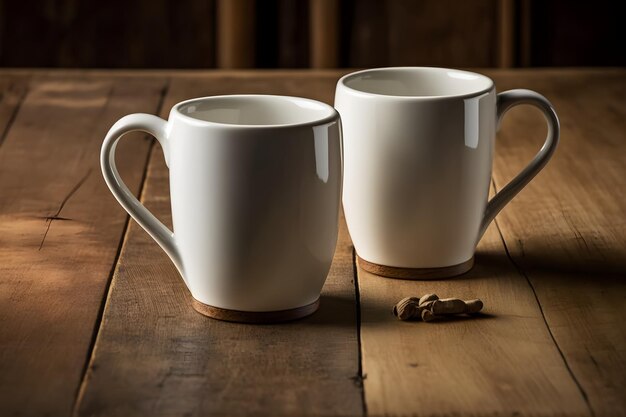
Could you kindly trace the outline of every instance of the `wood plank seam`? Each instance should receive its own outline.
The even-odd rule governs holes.
[[[0,176],[2,180],[0,224],[2,231],[0,265],[1,272],[0,311],[0,356],[8,359],[0,365],[1,415],[25,414],[70,415],[81,380],[99,309],[105,295],[107,278],[115,257],[127,218],[107,190],[103,181],[93,174],[68,198],[68,193],[90,169],[97,172],[99,148],[105,132],[115,120],[133,111],[152,112],[156,108],[165,77],[92,77],[78,74],[69,78],[55,71],[41,71],[29,77],[19,74],[0,78],[0,88],[10,89],[0,103],[0,132],[4,130],[25,87],[15,81],[29,82],[28,92],[0,149]],[[137,133],[137,139],[123,143],[124,155],[118,155],[118,163],[134,193],[138,193],[150,142]],[[56,222],[47,235],[43,248],[39,250],[48,217],[57,211],[64,200],[61,216],[72,220]],[[113,84],[116,93],[107,99]]]
[[[83,368],[81,381],[76,392],[73,406],[72,415],[78,415],[78,408],[86,386],[88,371],[94,358],[94,352],[100,332],[104,315],[111,293],[111,286],[114,275],[119,263],[120,256],[128,236],[129,225],[132,220],[128,214],[127,219],[123,230],[117,252],[108,277],[102,302],[99,309],[91,341]],[[145,135],[152,139],[148,153],[147,152],[139,193],[139,200],[142,201],[144,196],[146,180],[149,171],[151,158],[154,151],[155,141],[150,135]],[[169,77],[165,80],[165,84],[160,93],[159,101],[155,110],[155,115],[160,115],[162,111],[163,106],[171,81]]]
[[[78,406],[82,397],[86,385],[87,377],[87,373],[90,367],[94,357],[93,353],[98,340],[106,307],[109,302],[111,291],[111,286],[114,274],[118,266],[119,259],[121,255],[124,244],[126,241],[131,218],[127,214],[127,220],[124,226],[117,252],[107,280],[105,293],[96,320],[94,331],[82,372],[81,382],[76,392],[73,406],[72,415],[78,415]],[[150,158],[154,148],[154,142],[152,142],[146,159],[144,172],[142,178],[139,194],[140,198],[143,196]],[[160,102],[159,107],[162,103],[162,97]]]
[[[526,280],[508,259],[494,223],[488,230],[478,249],[478,261],[476,267],[466,275],[453,280],[391,282],[358,268],[362,313],[363,369],[369,375],[365,381],[369,415],[439,415],[443,416],[548,415],[591,416],[589,409],[549,335],[536,300]],[[486,314],[481,319],[457,320],[430,325],[400,322],[392,316],[389,306],[406,296],[426,293],[467,295],[471,298],[483,298],[488,300]]]
[[[490,271],[500,274],[501,271],[503,276],[523,275],[523,277],[509,279],[520,285],[510,286],[511,289],[515,289],[512,298],[506,301],[512,304],[510,306],[502,303],[505,297],[502,292],[510,288],[494,286],[494,293],[490,294],[494,304],[499,302],[502,308],[495,311],[503,311],[504,314],[493,320],[485,320],[486,325],[494,324],[493,329],[502,330],[496,325],[499,319],[506,320],[507,317],[516,317],[521,319],[537,319],[533,322],[523,322],[519,320],[510,320],[512,322],[528,328],[521,328],[517,346],[527,347],[531,352],[525,358],[532,361],[516,361],[516,358],[509,355],[503,355],[508,360],[511,370],[520,369],[526,363],[548,364],[549,367],[540,367],[538,372],[543,372],[546,378],[543,380],[530,378],[525,398],[532,400],[533,396],[540,397],[537,392],[556,391],[553,402],[550,395],[545,395],[545,402],[541,404],[546,409],[543,413],[540,407],[528,408],[536,411],[528,415],[548,415],[547,410],[550,409],[558,416],[558,407],[567,407],[571,402],[580,406],[566,408],[574,413],[572,415],[590,415],[589,407],[595,409],[590,412],[598,416],[621,415],[625,409],[619,397],[622,390],[618,387],[623,386],[619,370],[624,368],[620,365],[622,351],[619,341],[624,339],[620,337],[609,337],[609,336],[619,336],[623,331],[618,329],[622,326],[619,318],[624,316],[617,307],[623,302],[619,299],[620,293],[623,294],[619,276],[611,276],[623,273],[623,255],[619,249],[620,242],[623,242],[621,225],[619,214],[624,211],[621,203],[607,204],[608,199],[598,198],[598,201],[586,205],[581,200],[592,200],[593,197],[601,197],[607,189],[604,188],[610,184],[609,179],[591,188],[588,184],[596,184],[591,178],[580,183],[573,181],[563,185],[571,186],[562,190],[558,188],[551,189],[549,179],[552,178],[557,182],[567,180],[576,166],[572,166],[571,171],[567,168],[568,162],[571,164],[570,158],[578,157],[575,146],[579,146],[584,151],[587,150],[586,139],[593,138],[606,145],[611,145],[618,151],[623,144],[611,137],[611,127],[618,131],[624,119],[620,117],[621,102],[619,90],[606,99],[611,99],[607,102],[599,102],[600,105],[604,103],[605,108],[598,106],[597,112],[592,113],[592,117],[604,109],[609,116],[604,120],[608,126],[605,129],[596,129],[592,126],[585,126],[579,119],[575,124],[570,121],[579,118],[588,112],[587,106],[584,106],[585,95],[574,95],[571,101],[559,96],[567,88],[568,92],[576,89],[574,87],[580,85],[581,80],[574,82],[573,72],[565,71],[567,80],[554,82],[549,80],[552,77],[557,77],[559,70],[541,71],[542,76],[530,76],[528,78],[531,85],[528,86],[555,97],[555,104],[562,108],[564,130],[569,128],[570,134],[568,136],[571,140],[563,150],[565,153],[560,153],[554,161],[556,165],[550,165],[544,174],[544,184],[530,187],[511,208],[499,215],[499,222],[497,220],[492,229],[494,239],[491,239],[493,245],[487,250],[483,259],[483,273],[470,275],[482,284],[470,283],[470,277],[466,286],[463,279],[453,283],[448,288],[456,290],[456,288],[465,288],[467,291],[476,289],[477,295],[482,296],[482,289],[490,287],[493,282],[500,282]],[[83,378],[88,378],[86,383],[86,393],[82,398],[90,398],[90,386],[96,378],[97,373],[90,370],[92,365],[94,370],[104,371],[106,361],[102,361],[101,346],[106,343],[109,324],[109,315],[118,300],[115,298],[116,291],[120,293],[120,287],[117,286],[117,283],[125,285],[129,279],[126,277],[116,282],[113,275],[113,281],[107,285],[107,278],[112,267],[118,275],[120,268],[126,268],[124,263],[124,252],[134,245],[132,229],[138,229],[137,234],[144,233],[136,225],[129,222],[117,205],[111,204],[110,210],[116,209],[119,220],[116,222],[115,235],[109,239],[107,245],[110,248],[106,263],[100,268],[97,276],[99,277],[98,290],[91,299],[92,312],[89,314],[88,327],[86,327],[81,338],[84,342],[79,352],[71,358],[76,367],[70,388],[63,396],[68,404],[63,409],[72,412],[75,402],[75,395],[80,389]],[[344,381],[353,388],[356,399],[364,392],[358,387],[356,376],[369,373],[367,379],[361,380],[367,387],[369,397],[373,397],[377,390],[372,384],[377,378],[377,368],[369,368],[368,357],[373,353],[379,358],[389,356],[389,350],[392,348],[385,345],[381,355],[380,352],[373,352],[368,345],[372,342],[368,335],[378,336],[370,330],[380,330],[380,317],[387,318],[386,324],[395,325],[389,320],[395,320],[390,313],[389,306],[398,299],[397,292],[389,292],[393,296],[383,296],[367,289],[368,275],[361,275],[357,282],[359,285],[358,308],[360,314],[358,333],[353,330],[353,337],[356,336],[346,350],[351,351],[351,366],[343,375]],[[45,225],[40,222],[47,220],[49,214],[57,211],[60,202],[68,195],[68,192],[91,167],[69,171],[67,180],[62,187],[58,187],[58,192],[51,193],[51,198],[46,199],[49,204],[34,212],[36,227],[33,227],[34,238],[27,248],[36,251]],[[143,169],[146,165],[144,158],[151,155],[160,161],[160,149],[151,147],[151,143],[146,141],[141,147],[143,153],[132,159],[135,173],[133,183],[136,185],[132,187],[137,194],[147,195],[150,201],[150,171],[155,164],[148,165],[148,178],[146,180]],[[600,147],[601,153],[588,155],[586,164],[599,169],[605,164],[613,182],[621,183],[620,177],[620,159],[613,159],[619,153]],[[493,182],[495,188],[495,180],[501,184],[504,176],[511,177],[517,168],[516,164],[530,155],[530,150],[525,154],[521,148],[509,148],[508,152],[499,152],[500,166]],[[4,153],[15,145],[13,130],[20,128],[20,140],[41,136],[28,133],[30,132],[25,130],[28,125],[27,123],[22,124],[22,114],[33,113],[33,117],[27,120],[35,119],[36,113],[32,112],[30,98],[26,97],[13,125],[6,137],[6,142],[0,146],[0,151]],[[4,122],[0,129],[0,134],[5,128],[18,102],[18,97],[24,87],[13,89],[0,100],[0,122]],[[77,206],[76,200],[90,188],[90,184],[96,184],[100,178],[89,177],[85,185],[82,187],[69,200],[63,209],[62,216],[76,218],[77,216],[70,213],[73,206]],[[84,136],[93,144],[89,147],[89,152],[83,152],[91,161],[93,171],[99,171],[95,167],[93,156],[97,153],[98,143],[94,139],[99,140],[108,124],[114,122],[99,123],[97,135],[89,137],[87,132]],[[526,117],[522,111],[520,117],[512,117],[519,130],[527,131],[528,136],[538,136],[544,133],[537,130],[530,116]],[[52,240],[55,236],[60,239],[66,235],[59,235],[57,227],[60,229],[74,222],[64,222],[55,224],[55,229],[51,229],[44,245],[47,246],[40,252],[34,252],[34,254],[42,257],[55,249]],[[602,91],[595,92],[598,85],[592,84],[601,74],[595,70],[579,72],[583,75],[582,80],[589,85],[585,94],[593,94],[596,98],[606,93]],[[493,71],[494,75],[502,74],[502,79],[506,88],[518,85],[524,77],[517,79],[516,71]],[[423,365],[416,360],[414,364],[412,360],[402,362],[402,356],[396,361],[401,362],[396,369],[403,372],[398,373],[404,377],[409,374],[404,372],[424,372],[415,368]],[[353,272],[354,265],[348,265],[354,255],[352,246],[344,247],[343,280],[347,281],[347,276]],[[151,113],[157,107],[161,89],[164,84],[161,77],[157,88],[153,89],[149,100],[150,105],[146,110]],[[497,337],[509,335],[509,333],[489,333],[489,326],[474,326],[478,321],[468,321],[468,330],[474,327],[478,328],[488,336],[494,335]],[[361,405],[351,408],[360,415],[362,408],[369,408],[369,414],[380,414],[375,411],[378,404],[372,402],[363,407]],[[573,372],[580,381],[585,393],[589,396],[589,406],[584,403],[579,388],[577,388],[576,380],[572,377]],[[518,311],[513,304],[521,304],[516,299],[517,295],[527,294],[528,297],[524,297],[524,308],[521,313],[530,313],[517,315]],[[11,391],[12,381],[7,378],[4,386],[8,393],[3,399],[9,399],[16,396],[16,390]],[[44,349],[47,346],[39,340],[28,339],[28,344],[24,343],[23,348],[32,348],[33,346],[41,345]],[[567,288],[569,278],[578,279],[579,287],[571,289],[571,293],[564,292]],[[515,395],[504,393],[502,397],[493,396],[497,400],[502,399],[514,400],[521,397],[519,392]],[[514,372],[499,373],[506,384],[513,381]],[[536,202],[547,202],[545,211],[535,211],[533,206]],[[417,333],[437,335],[437,328],[441,326],[427,328]],[[108,83],[103,83],[101,88],[97,89],[98,100],[104,99],[106,91],[104,88]],[[75,93],[79,103],[82,98],[83,91],[72,86],[70,94]],[[513,410],[505,415],[516,414],[521,406],[516,403],[512,407],[505,406],[506,410]],[[122,313],[118,315],[119,329],[128,326]],[[24,402],[36,403],[42,395],[30,395]],[[508,386],[520,390],[527,388],[523,381]],[[357,313],[353,304],[342,311],[351,315]],[[57,109],[59,103],[49,103],[50,107],[56,110],[52,114],[65,114]],[[406,392],[405,398],[410,399],[425,388],[411,392]],[[459,405],[465,404],[462,401],[470,402],[474,397],[469,395],[459,400]],[[55,91],[48,91],[43,95],[48,98],[57,98]],[[199,78],[199,75],[181,73],[181,78]],[[123,106],[124,112],[122,114],[133,112],[134,106]],[[442,393],[441,400],[445,403],[446,396],[452,397],[452,391]],[[95,405],[87,410],[98,410],[98,395],[92,403]],[[506,135],[502,139],[511,147],[512,136]],[[493,264],[511,262],[508,267],[496,268]],[[80,368],[85,364],[85,359],[90,364],[87,371],[89,376]],[[244,77],[240,71],[240,76],[233,76],[231,80],[233,84]],[[411,330],[396,332],[401,335],[412,337]],[[551,361],[542,361],[540,356],[550,353]],[[386,300],[382,305],[370,305],[370,301]],[[238,91],[229,85],[221,89],[228,92]],[[187,89],[185,94],[198,95],[197,90]],[[124,241],[128,240],[128,243],[120,254],[118,251]],[[471,332],[462,333],[462,336],[473,340]],[[20,362],[15,360],[16,355],[6,355],[11,360],[6,362]],[[545,337],[523,338],[522,336],[538,336],[538,333],[545,334]],[[72,136],[71,130],[61,130],[66,136]],[[95,391],[106,388],[106,384],[97,385]],[[553,255],[547,251],[554,249],[561,258]],[[605,72],[617,78],[622,73]],[[5,81],[2,84],[10,88],[14,83]],[[41,156],[42,162],[51,159],[45,154]],[[95,345],[91,346],[92,338],[97,332]],[[142,392],[152,393],[148,390],[160,387],[151,386]],[[175,376],[177,371],[167,373],[166,380],[171,375]],[[352,284],[355,284],[353,280],[346,283],[353,291]],[[575,191],[586,191],[582,198]],[[374,286],[370,285],[374,290],[383,288],[382,285]],[[99,315],[100,309],[105,304],[102,318]],[[612,218],[619,221],[615,224],[608,224]],[[56,326],[48,326],[49,331],[56,331]],[[599,209],[608,205],[606,214]],[[351,323],[352,330],[356,321],[356,314]],[[558,379],[552,372],[558,367]],[[406,287],[406,294],[412,294],[410,287]],[[49,183],[59,185],[53,177]],[[387,345],[395,341],[382,339]],[[35,83],[32,83],[30,90],[35,92]],[[455,292],[436,291],[441,293],[458,294]],[[612,396],[615,396],[610,406],[602,405],[611,402]],[[532,343],[537,342],[537,348],[533,350]],[[50,392],[46,387],[38,392]],[[606,81],[610,87],[615,80]],[[169,87],[168,94],[174,89],[174,85]],[[114,350],[111,359],[117,360]],[[418,404],[413,409],[424,409]],[[162,316],[165,320],[170,320],[170,316]],[[532,372],[522,374],[533,377]],[[452,384],[443,385],[444,388],[452,387]],[[136,255],[131,256],[133,261],[137,261]],[[487,371],[494,371],[488,367],[482,369]],[[476,339],[474,346],[481,346]],[[462,410],[470,411],[466,407],[459,407]],[[164,107],[168,106],[168,99],[166,98]],[[196,378],[190,371],[190,379]],[[144,182],[147,190],[142,192]],[[563,362],[564,355],[569,364]],[[478,382],[489,382],[488,378]],[[104,190],[103,183],[97,184]],[[96,95],[89,92],[89,98]],[[428,289],[428,287],[415,287],[420,289]],[[555,338],[561,346],[555,345]],[[55,378],[65,384],[62,378]],[[510,168],[502,170],[503,167],[508,165]],[[101,229],[97,224],[92,228]],[[160,186],[167,185],[162,180]],[[107,293],[112,293],[109,301]],[[73,294],[70,294],[70,299],[75,299]],[[603,300],[602,304],[593,300]],[[84,82],[87,76],[78,81]],[[520,270],[522,268],[528,273],[525,274]],[[603,284],[615,283],[606,287]],[[556,383],[565,380],[566,384]],[[92,267],[85,263],[86,269]],[[98,320],[100,320],[100,329],[98,330]],[[535,199],[529,197],[535,193]],[[421,339],[428,340],[429,335]],[[407,347],[407,343],[398,343]],[[23,381],[29,383],[29,380],[23,378]],[[394,386],[394,382],[385,386]],[[114,74],[111,79],[118,79]],[[28,176],[27,165],[25,178]],[[556,223],[552,228],[549,223]],[[456,330],[463,330],[461,325]],[[52,372],[48,372],[51,377],[54,377]],[[248,77],[255,76],[249,72]],[[542,78],[545,76],[549,79],[546,81]],[[159,248],[153,247],[155,253]],[[162,311],[157,308],[152,309],[155,311]],[[505,380],[511,376],[512,381]],[[393,404],[378,403],[389,406]],[[28,262],[23,262],[23,265],[29,265]],[[139,394],[136,398],[144,398]],[[4,204],[7,200],[0,199]],[[604,80],[599,86],[604,86]],[[128,97],[128,92],[122,95]],[[618,167],[613,169],[613,163]],[[147,241],[147,236],[141,235]],[[61,356],[64,348],[61,346]],[[427,377],[423,379],[430,383]],[[209,93],[215,92],[210,88]],[[47,130],[57,127],[54,125]],[[77,147],[77,151],[84,148]],[[491,346],[488,344],[484,346],[488,348]],[[530,389],[536,390],[535,392],[530,392]],[[180,99],[186,96],[179,95]],[[94,120],[97,120],[94,111]],[[605,322],[598,319],[607,319]],[[133,400],[130,394],[128,399]],[[441,286],[445,289],[447,284]],[[551,329],[546,322],[549,321]],[[12,200],[20,201],[21,198]],[[502,155],[508,155],[502,159]],[[495,235],[497,229],[499,235]],[[129,233],[130,237],[124,237]],[[138,278],[136,272],[134,278]],[[50,304],[54,304],[50,298]],[[125,309],[119,309],[123,313]],[[329,314],[327,317],[335,317]],[[597,327],[605,326],[605,329]],[[111,373],[114,377],[117,373]],[[14,384],[27,386],[26,384]],[[498,392],[496,386],[494,392]],[[457,410],[451,410],[451,414]],[[37,99],[35,103],[40,104]],[[107,201],[115,203],[110,199]],[[67,268],[68,273],[71,266]],[[550,81],[550,84],[543,84]],[[104,113],[111,113],[107,110]],[[56,255],[53,257],[62,258]],[[588,290],[594,293],[585,292]],[[179,333],[173,334],[176,337]],[[137,90],[140,94],[142,90]],[[500,250],[502,246],[505,250]],[[557,348],[555,352],[553,346]],[[358,357],[363,356],[363,360]],[[183,369],[193,369],[193,367]],[[127,301],[129,298],[122,299]],[[492,303],[487,304],[491,307]],[[506,344],[502,343],[503,348]],[[387,372],[387,369],[381,370]],[[241,384],[245,388],[245,384]]]
[[[355,382],[359,387],[361,392],[362,406],[362,416],[368,416],[366,399],[364,379],[368,376],[363,374],[363,356],[361,334],[361,311],[360,292],[358,278],[356,251],[352,244],[352,256],[353,278],[355,289],[356,311],[356,335],[358,346],[358,372],[355,378]]]
[[[526,272],[521,267],[514,259],[511,255],[508,246],[496,217],[494,220],[494,224],[502,242],[507,258],[516,269],[520,275],[524,277],[530,288],[536,301],[542,318],[547,329],[548,333],[561,357],[566,368],[580,392],[589,411],[591,416],[595,417],[595,413],[592,407],[587,394],[574,373],[555,337],[549,324],[546,318],[544,310],[539,299],[535,288]],[[492,176],[492,184],[496,193],[499,191],[494,178]]]
[[[19,97],[18,103],[16,104],[14,109],[4,129],[0,135],[0,146],[3,144],[7,135],[10,130],[17,115],[18,114],[22,104],[29,91],[29,85],[27,81],[26,88],[21,93]],[[6,94],[3,94],[0,99],[3,99]]]

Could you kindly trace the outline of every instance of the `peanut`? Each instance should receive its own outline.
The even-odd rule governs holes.
[[[430,310],[433,304],[436,300],[432,300],[419,304],[420,315],[422,310],[428,309]]]
[[[426,309],[421,312],[421,317],[424,322],[429,322],[437,319],[436,315],[432,313],[432,311]]]
[[[454,315],[459,314],[477,314],[483,307],[483,302],[479,299],[475,299],[466,301],[456,298],[439,299],[437,295],[433,294],[427,294],[419,298],[415,297],[408,297],[401,300],[394,306],[393,311],[395,316],[404,321],[419,318],[426,322],[436,320],[438,316]]]
[[[409,297],[403,299],[396,304],[393,309],[393,314],[401,320],[409,320],[418,316],[418,307],[419,299],[415,297]]]
[[[467,314],[475,314],[482,310],[483,306],[483,302],[479,299],[475,299],[471,300],[465,301],[467,308],[465,312]]]
[[[432,313],[436,315],[443,315],[460,314],[465,313],[466,309],[466,305],[464,301],[456,298],[448,298],[434,301],[431,308]]]
[[[432,301],[439,299],[439,298],[437,295],[433,294],[426,294],[419,299],[419,304],[421,305],[427,302]]]

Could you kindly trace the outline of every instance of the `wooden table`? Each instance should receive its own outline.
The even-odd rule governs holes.
[[[106,131],[120,116],[137,111],[167,116],[171,105],[189,97],[246,92],[299,95],[332,103],[334,86],[341,72],[176,72],[50,71],[2,70],[0,76],[0,416],[84,416],[317,415],[522,416],[533,415],[620,416],[626,412],[626,70],[555,70],[483,71],[495,79],[499,90],[522,87],[538,90],[553,102],[562,122],[562,143],[550,165],[496,218],[479,245],[475,269],[460,278],[431,282],[398,281],[376,277],[355,268],[353,248],[343,220],[333,266],[324,289],[320,311],[308,319],[281,325],[241,325],[207,319],[191,309],[191,298],[169,259],[114,201],[100,174],[98,152]],[[123,141],[118,151],[118,164],[125,181],[154,213],[169,223],[168,173],[159,147],[149,138],[137,135]],[[545,123],[537,110],[523,106],[508,113],[498,136],[492,187],[499,189],[535,154],[546,133]],[[402,297],[427,293],[485,300],[484,318],[431,323],[396,321],[390,309]]]

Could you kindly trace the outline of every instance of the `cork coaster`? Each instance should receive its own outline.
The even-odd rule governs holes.
[[[446,267],[434,268],[408,268],[394,267],[376,264],[365,260],[361,258],[357,255],[357,263],[362,269],[373,274],[385,277],[410,280],[426,280],[446,278],[460,275],[467,272],[473,267],[474,261],[474,257],[465,262],[459,264]]]
[[[262,324],[275,323],[296,320],[310,315],[317,311],[320,303],[319,298],[314,302],[305,306],[293,309],[277,311],[257,312],[243,311],[224,309],[204,304],[194,299],[192,301],[193,308],[199,313],[205,316],[220,320],[232,322]]]

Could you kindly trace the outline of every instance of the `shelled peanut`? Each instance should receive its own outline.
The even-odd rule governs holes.
[[[394,315],[403,321],[416,319],[420,319],[426,322],[433,321],[445,316],[464,314],[475,314],[480,312],[484,306],[480,299],[475,299],[466,301],[456,298],[450,298],[440,299],[436,294],[427,294],[419,298],[417,297],[410,297],[400,300],[393,309]]]

